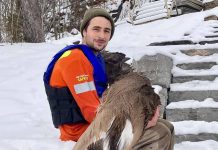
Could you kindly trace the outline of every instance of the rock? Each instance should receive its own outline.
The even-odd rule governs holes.
[[[218,20],[218,17],[216,15],[212,15],[207,17],[206,18],[205,16],[204,21],[213,20]]]
[[[160,109],[161,107],[160,112],[160,116],[161,118],[165,118],[165,113],[164,115],[166,104],[167,106],[168,92],[166,88],[162,88],[162,89],[159,93],[158,95],[160,96],[160,100],[162,105],[161,105]]]
[[[156,54],[158,55],[150,56],[146,55],[144,56],[138,61],[133,60],[132,66],[136,72],[140,72],[151,80],[152,84],[157,85],[159,85],[163,87],[168,88],[170,87],[171,79],[171,70],[173,66],[173,62],[171,58],[167,56],[160,54]]]
[[[79,44],[80,43],[79,39],[78,41],[74,41],[73,44]]]
[[[208,10],[214,8],[218,6],[218,0],[213,0],[213,1],[205,3],[204,4],[203,8],[204,10]]]
[[[79,33],[79,31],[75,28],[73,28],[70,33],[73,35],[78,35]]]

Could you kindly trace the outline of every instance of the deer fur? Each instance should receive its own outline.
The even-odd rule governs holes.
[[[149,120],[151,120],[158,105],[160,105],[160,99],[151,86],[149,79],[143,77],[136,73],[131,72],[125,75],[113,84],[110,87],[104,94],[102,99],[102,103],[99,107],[96,117],[88,128],[75,145],[74,150],[86,150],[84,149],[92,150],[90,149],[101,150],[105,149],[112,150],[130,150],[133,145],[135,145],[141,136]],[[126,125],[127,119],[131,124],[132,136],[130,141],[123,141],[125,144],[121,146],[119,141],[122,133]]]
[[[159,96],[155,93],[148,78],[140,76],[138,73],[133,73],[133,71],[129,64],[125,63],[129,58],[125,57],[125,54],[120,53],[116,52],[115,53],[111,53],[104,51],[103,56],[105,60],[109,84],[109,88],[105,91],[101,100],[101,103],[97,111],[96,117],[84,133],[80,138],[74,147],[74,150],[130,150],[133,145],[135,145],[140,138],[148,122],[153,116],[155,112],[158,105],[160,105],[160,100]],[[128,131],[128,135],[124,134]]]

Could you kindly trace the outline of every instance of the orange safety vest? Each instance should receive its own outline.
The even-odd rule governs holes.
[[[68,140],[77,141],[84,132],[95,117],[97,108],[99,106],[100,102],[98,95],[95,88],[94,81],[93,73],[94,69],[92,65],[88,59],[80,49],[76,49],[72,50],[69,50],[63,53],[63,54],[56,62],[51,75],[50,82],[50,86],[60,88],[64,87],[68,87],[72,95],[80,109],[82,114],[84,118],[87,122],[83,123],[79,123],[65,124],[59,126],[60,132],[60,139],[64,141]]]

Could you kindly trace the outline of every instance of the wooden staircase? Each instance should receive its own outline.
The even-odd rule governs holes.
[[[133,24],[137,25],[140,24],[141,24],[155,20],[163,18],[169,18],[174,13],[172,9],[174,5],[174,0],[158,0],[160,1],[149,2],[142,4],[143,5],[139,8],[135,9],[133,19]]]
[[[177,7],[180,8],[183,14],[196,11],[199,11],[203,9],[203,4],[202,0],[176,0]]]

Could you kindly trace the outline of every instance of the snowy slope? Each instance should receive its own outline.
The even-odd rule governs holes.
[[[49,107],[47,101],[42,80],[43,72],[52,56],[59,50],[67,44],[71,44],[76,39],[80,38],[80,36],[76,37],[70,37],[57,41],[48,41],[47,43],[35,44],[28,43],[10,45],[5,43],[0,44],[0,68],[1,72],[0,79],[0,99],[1,103],[0,108],[0,150],[71,150],[75,142],[61,142],[58,138],[59,134],[52,124]],[[136,60],[140,58],[145,54],[152,55],[157,53],[161,53],[169,56],[173,58],[175,63],[180,63],[187,60],[186,56],[182,57],[184,59],[178,59],[178,55],[180,56],[184,55],[177,52],[182,49],[199,48],[218,48],[218,44],[206,45],[189,45],[171,46],[163,47],[159,46],[155,47],[145,46],[152,42],[158,42],[168,40],[174,40],[183,39],[185,33],[191,33],[195,31],[189,38],[196,41],[208,30],[198,30],[199,25],[203,23],[203,18],[211,14],[218,14],[218,8],[205,12],[194,13],[173,18],[160,20],[142,25],[135,26],[125,23],[119,23],[116,28],[115,34],[107,49],[110,51],[119,51],[124,53],[129,57]],[[175,150],[216,150],[218,146],[218,142],[214,141],[204,141],[199,143],[189,142],[185,142],[175,145]],[[182,125],[178,124],[175,124],[176,133],[184,129],[185,131],[186,121]],[[203,125],[208,125],[203,122],[200,122],[199,128]],[[217,68],[210,70],[217,74]],[[215,83],[211,83],[211,88],[215,87]],[[216,126],[214,126],[214,133],[218,130]],[[183,73],[179,70],[175,70],[179,74]],[[198,131],[198,128],[194,128],[193,132]],[[192,82],[187,86],[193,86]],[[178,53],[177,55],[173,55],[172,53]],[[214,24],[212,21],[209,25]],[[204,59],[202,55],[201,59]],[[196,58],[196,61],[200,58]]]

